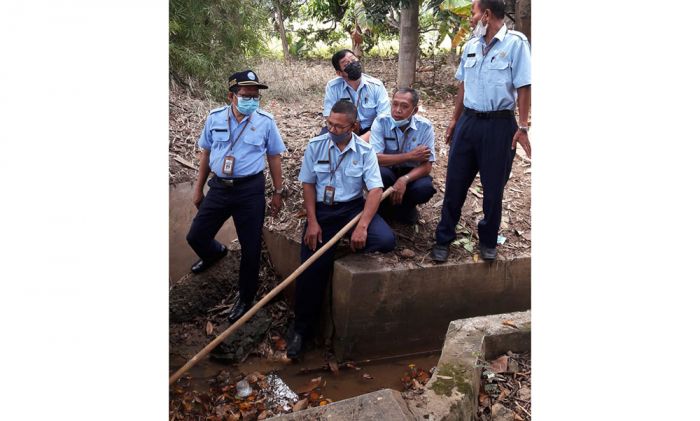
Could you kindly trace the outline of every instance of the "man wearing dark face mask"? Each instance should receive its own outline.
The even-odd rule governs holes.
[[[345,100],[353,103],[357,109],[359,126],[358,133],[363,140],[369,142],[369,132],[374,119],[380,115],[388,115],[390,111],[390,105],[387,91],[381,81],[362,72],[362,65],[352,51],[346,49],[337,52],[333,55],[331,61],[338,77],[327,83],[325,93],[323,116],[328,118],[331,108],[337,101]],[[325,128],[320,133],[325,133]]]
[[[281,204],[282,182],[281,155],[286,149],[272,115],[259,109],[260,89],[267,89],[267,85],[261,84],[253,71],[247,70],[230,75],[228,99],[232,104],[212,110],[207,118],[199,140],[201,151],[199,169],[193,201],[198,210],[187,236],[187,241],[200,258],[190,269],[195,273],[200,273],[227,254],[227,248],[213,238],[229,217],[233,218],[241,249],[239,276],[239,299],[229,315],[229,321],[233,323],[251,308],[257,289],[261,249],[262,229],[265,211],[265,155],[270,169],[274,189],[270,203],[273,216],[277,214]],[[215,173],[208,183],[210,188],[207,195],[203,197],[203,187],[211,171]]]
[[[346,101],[338,101],[331,109],[327,122],[328,132],[310,140],[304,154],[299,180],[303,183],[303,197],[307,220],[303,233],[301,249],[301,263],[305,262],[315,251],[328,241],[359,213],[364,212],[351,234],[351,247],[353,251],[370,252],[374,251],[387,252],[395,248],[395,238],[391,229],[376,212],[382,196],[382,182],[376,155],[368,144],[364,142],[352,131],[357,115],[354,105]],[[300,356],[304,339],[309,337],[317,320],[325,288],[331,274],[334,246],[327,251],[296,279],[295,320],[292,335],[288,340],[287,354],[291,359]],[[363,184],[368,188],[367,200],[363,199]]]
[[[391,106],[391,115],[377,117],[372,126],[370,144],[377,154],[384,185],[395,187],[391,197],[381,203],[379,213],[386,219],[393,219],[400,223],[412,225],[419,219],[416,205],[428,202],[435,192],[430,175],[435,158],[434,143],[434,131],[432,123],[427,119],[417,115],[419,98],[418,92],[410,88],[400,88],[393,95]]]
[[[474,29],[473,37],[465,44],[459,68],[455,76],[460,81],[452,118],[446,132],[446,143],[450,144],[445,193],[440,221],[436,229],[436,243],[431,252],[431,258],[439,263],[448,260],[450,243],[457,237],[455,231],[468,190],[478,171],[483,187],[483,203],[484,217],[478,224],[480,254],[484,260],[494,260],[497,254],[496,245],[501,219],[503,191],[511,170],[517,144],[521,145],[529,158],[531,153],[528,135],[528,119],[530,104],[530,46],[524,34],[507,29],[504,22],[505,4],[504,0],[475,0],[472,6],[471,24]],[[513,115],[517,103],[519,114],[519,122]]]

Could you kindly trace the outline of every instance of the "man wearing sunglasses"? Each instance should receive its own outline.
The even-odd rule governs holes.
[[[303,197],[307,220],[302,237],[301,256],[302,263],[340,231],[348,222],[361,212],[362,216],[352,232],[350,244],[353,251],[370,252],[376,251],[385,252],[393,250],[395,246],[395,237],[390,227],[376,212],[380,203],[383,185],[376,155],[369,144],[361,140],[353,131],[357,118],[357,110],[351,102],[341,100],[334,104],[327,120],[328,132],[311,139],[305,151],[299,176],[303,186]],[[304,339],[309,337],[318,318],[324,291],[331,274],[335,245],[328,250],[296,279],[295,322],[287,347],[287,357],[298,358],[302,349]],[[363,199],[363,185],[368,189],[367,199]]]
[[[349,50],[345,49],[335,53],[331,58],[332,64],[338,76],[327,83],[325,91],[323,115],[328,118],[334,104],[340,100],[350,101],[355,105],[358,115],[358,127],[356,132],[365,142],[369,142],[371,125],[377,116],[391,113],[388,94],[381,80],[368,75],[362,72],[362,65],[355,55]],[[320,134],[325,133],[325,127]]]
[[[229,321],[233,323],[251,308],[257,291],[262,239],[262,229],[265,212],[265,156],[269,167],[274,190],[270,202],[273,217],[279,211],[281,203],[282,183],[281,153],[286,150],[273,116],[259,108],[260,90],[269,88],[260,82],[257,75],[251,69],[229,76],[229,90],[227,97],[232,104],[212,110],[207,118],[198,143],[201,149],[199,169],[193,200],[198,210],[187,236],[187,241],[200,258],[190,269],[195,273],[200,273],[227,254],[228,249],[213,238],[229,217],[233,218],[238,239],[241,245],[241,257],[239,271],[239,299],[229,315]],[[211,171],[214,175],[208,182],[210,189],[205,197],[202,189]]]

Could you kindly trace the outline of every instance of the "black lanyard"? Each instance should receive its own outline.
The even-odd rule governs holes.
[[[331,159],[331,153],[332,145],[329,145],[328,154],[328,158],[329,166],[331,171],[330,172],[331,184],[333,184],[334,179],[334,175],[340,166],[343,160],[349,153],[350,152],[341,153],[341,156],[339,161],[334,170]],[[349,141],[348,144],[349,146]]]
[[[410,136],[408,132],[410,129],[410,127],[408,127],[405,132],[402,132],[403,136],[403,142],[399,143],[399,139],[399,138],[398,134],[396,138],[399,145],[399,151],[400,153],[404,153],[405,147],[409,140],[410,140]],[[400,132],[401,131],[398,127],[396,127],[392,130],[399,129]],[[396,132],[393,133],[396,134]]]

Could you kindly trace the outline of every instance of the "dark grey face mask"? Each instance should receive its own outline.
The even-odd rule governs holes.
[[[348,74],[348,79],[353,81],[357,80],[361,77],[362,71],[362,66],[360,62],[358,61],[353,61],[344,68],[344,72]]]

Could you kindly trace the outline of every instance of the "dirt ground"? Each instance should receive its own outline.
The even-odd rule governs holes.
[[[407,260],[419,266],[432,265],[428,255],[434,241],[434,232],[440,218],[449,148],[444,142],[446,128],[452,113],[456,89],[453,65],[427,61],[419,64],[419,70],[415,86],[421,94],[420,114],[434,122],[436,138],[436,161],[433,166],[432,178],[437,192],[429,202],[419,207],[420,219],[415,226],[392,225],[397,235],[397,250],[381,257],[389,264]],[[263,99],[262,107],[273,114],[288,150],[283,156],[284,185],[287,191],[284,207],[277,218],[266,217],[266,226],[291,238],[300,239],[304,218],[300,183],[297,178],[306,143],[323,127],[322,106],[323,94],[315,92],[285,101]],[[196,180],[197,153],[197,141],[209,110],[225,104],[194,97],[176,86],[172,87],[170,101],[170,183]],[[504,194],[502,222],[500,232],[499,259],[530,256],[530,202],[530,161],[519,146]],[[483,216],[481,185],[478,174],[469,191],[458,227],[458,237],[452,247],[450,260],[479,260],[477,223]],[[396,60],[382,59],[364,60],[365,72],[383,80],[390,94],[395,87]],[[268,175],[267,186],[271,191],[271,182]]]

